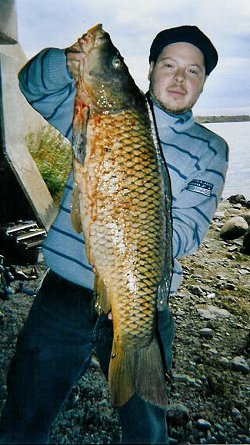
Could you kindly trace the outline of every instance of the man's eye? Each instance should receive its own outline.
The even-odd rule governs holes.
[[[198,71],[194,69],[190,69],[189,72],[190,74],[194,76],[198,76]]]
[[[163,69],[168,72],[172,72],[175,68],[173,64],[169,63],[165,63],[163,66]]]

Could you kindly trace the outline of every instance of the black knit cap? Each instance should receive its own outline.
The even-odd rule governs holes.
[[[156,62],[159,55],[165,46],[173,43],[182,42],[190,43],[200,49],[204,56],[206,73],[208,76],[217,64],[218,60],[218,54],[215,48],[212,43],[209,39],[198,27],[194,26],[185,25],[181,26],[164,30],[158,33],[153,41],[150,49],[149,62]]]

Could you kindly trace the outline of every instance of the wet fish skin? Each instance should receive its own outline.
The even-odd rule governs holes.
[[[78,232],[83,231],[89,263],[94,266],[95,276],[96,307],[98,311],[112,312],[114,335],[109,371],[109,382],[112,401],[115,406],[122,406],[136,393],[153,404],[165,406],[167,393],[161,355],[156,334],[157,295],[162,292],[166,298],[166,287],[170,286],[172,263],[172,235],[170,210],[171,202],[170,186],[152,130],[152,124],[145,97],[136,86],[121,56],[112,43],[108,34],[98,25],[83,36],[80,40],[85,57],[80,69],[76,84],[76,95],[73,128],[74,174],[75,188],[73,193],[71,217],[73,225]]]

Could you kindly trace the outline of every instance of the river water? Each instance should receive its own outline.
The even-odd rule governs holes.
[[[237,194],[243,194],[247,200],[250,200],[250,122],[227,122],[225,123],[217,123],[203,124],[208,128],[224,138],[227,142],[229,146],[229,165],[224,189],[222,197],[227,198],[232,195]]]

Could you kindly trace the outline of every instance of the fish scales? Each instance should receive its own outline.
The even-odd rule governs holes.
[[[95,273],[96,308],[102,311],[112,313],[114,336],[109,371],[109,380],[111,395],[114,405],[121,406],[125,403],[136,393],[146,400],[162,406],[166,404],[166,388],[160,350],[156,337],[156,302],[159,289],[169,278],[170,268],[166,268],[166,252],[169,252],[169,216],[166,206],[166,184],[157,152],[145,99],[140,98],[142,105],[134,105],[131,99],[129,105],[115,109],[113,102],[110,110],[99,109],[101,100],[97,107],[89,107],[87,119],[84,123],[84,113],[87,89],[89,103],[98,88],[98,78],[94,85],[96,89],[93,94],[93,80],[88,81],[83,66],[80,75],[81,81],[76,84],[77,89],[75,113],[73,127],[76,143],[74,150],[74,173],[75,189],[73,193],[72,212],[72,222],[77,231],[83,230],[89,262],[93,265]],[[109,35],[100,28],[95,28],[87,33],[83,43],[86,54],[84,63],[88,63],[88,49],[96,44],[96,37],[101,34],[103,41]],[[108,49],[113,56],[113,48],[112,42]],[[104,82],[102,78],[102,95],[105,90]],[[84,148],[78,143],[84,139]],[[84,127],[84,137],[79,137]],[[112,87],[107,83],[107,92]],[[107,93],[104,106],[107,106]],[[121,90],[120,95],[127,93]],[[94,62],[96,68],[97,63],[96,58]]]
[[[112,125],[113,145],[111,140],[108,147],[105,136],[99,140],[97,144],[92,144],[95,156],[90,151],[90,157],[86,156],[85,165],[86,170],[93,172],[89,181],[87,194],[89,198],[88,208],[91,209],[89,235],[91,242],[89,256],[100,276],[112,275],[112,282],[105,278],[108,294],[115,298],[115,303],[110,305],[119,307],[117,334],[121,339],[125,338],[125,341],[131,337],[129,328],[134,321],[128,316],[128,312],[136,317],[140,311],[143,320],[144,316],[143,303],[148,301],[149,311],[153,324],[155,303],[152,295],[156,294],[156,287],[159,282],[164,254],[164,237],[165,225],[161,202],[157,199],[161,193],[162,185],[156,160],[154,147],[149,145],[149,135],[145,130],[148,126],[137,124],[135,131],[131,131],[131,121],[135,121],[136,117],[131,111],[112,116]],[[93,133],[99,135],[110,131],[109,126],[110,118],[106,119],[104,114],[97,127],[95,123]],[[138,145],[138,155],[134,157],[131,147],[135,138]],[[139,342],[135,335],[130,340],[135,345]],[[101,159],[95,171],[96,156]],[[137,304],[141,294],[142,304]],[[163,253],[159,261],[159,252]],[[113,308],[113,315],[117,309]],[[143,325],[141,332],[145,332]],[[135,221],[137,226],[132,226]],[[147,173],[145,178],[145,169]]]

